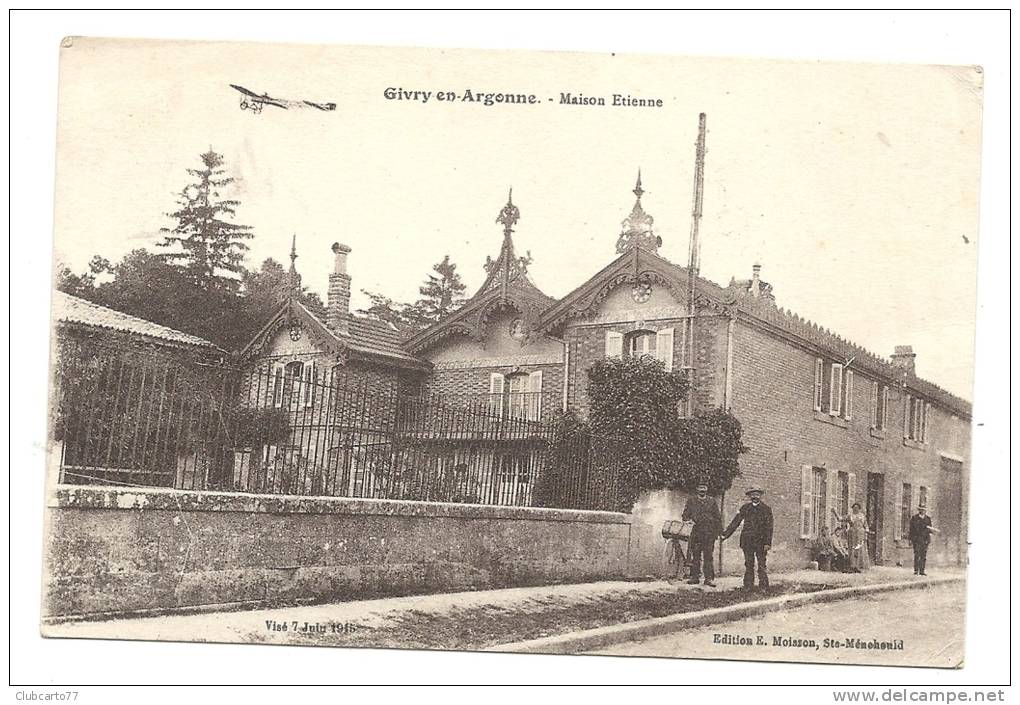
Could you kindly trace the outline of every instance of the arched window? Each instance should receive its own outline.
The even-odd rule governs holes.
[[[657,356],[657,336],[656,332],[647,330],[639,330],[626,334],[625,339],[624,351],[628,357],[638,358],[644,355]]]

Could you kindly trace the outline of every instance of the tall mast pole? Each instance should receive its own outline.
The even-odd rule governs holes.
[[[696,281],[699,275],[700,261],[699,227],[702,211],[704,168],[706,125],[706,114],[702,112],[699,116],[699,128],[696,149],[692,211],[692,219],[689,249],[688,274],[688,310],[686,344],[686,365],[689,370],[690,389],[688,395],[687,414],[693,413],[695,350]]]

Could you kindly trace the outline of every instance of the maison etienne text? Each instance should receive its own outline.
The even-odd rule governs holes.
[[[614,93],[607,96],[591,96],[566,92],[559,93],[557,98],[551,97],[543,99],[534,94],[477,92],[469,89],[460,92],[440,90],[433,91],[423,90],[409,90],[398,87],[387,87],[382,93],[386,100],[414,102],[424,104],[435,102],[453,103],[457,102],[476,103],[483,106],[506,105],[533,105],[545,102],[559,105],[661,108],[664,104],[661,98],[641,98],[625,94]]]

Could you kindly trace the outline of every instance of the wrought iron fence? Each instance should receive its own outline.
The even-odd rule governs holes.
[[[249,370],[189,366],[159,355],[99,354],[79,350],[58,364],[56,436],[63,443],[61,482],[76,484],[111,484],[290,495],[355,497],[588,509],[616,509],[619,462],[609,443],[598,449],[591,439],[555,439],[555,426],[529,413],[510,413],[507,406],[496,407],[488,396],[451,400],[438,395],[407,396],[394,384],[352,383],[335,370],[299,363]]]

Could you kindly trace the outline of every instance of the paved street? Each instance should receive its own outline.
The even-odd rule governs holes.
[[[895,665],[921,665],[951,667],[962,665],[965,598],[965,583],[959,582],[922,590],[897,591],[840,602],[811,605],[786,611],[613,646],[592,653],[628,656],[666,656],[670,657]],[[873,645],[902,642],[902,649],[847,648],[847,639]],[[786,640],[780,646],[774,639]],[[839,646],[825,644],[826,639]],[[798,642],[815,642],[805,646]]]

